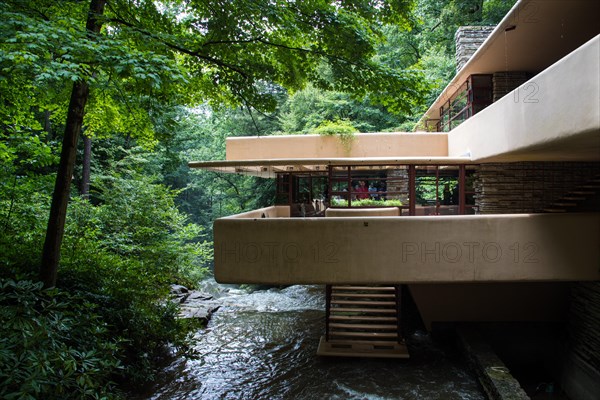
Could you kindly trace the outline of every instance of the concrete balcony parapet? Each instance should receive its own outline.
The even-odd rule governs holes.
[[[513,91],[463,123],[449,133],[449,157],[468,154],[473,162],[554,161],[600,161],[600,36],[597,36]]]
[[[229,216],[222,219],[245,219],[268,218],[290,218],[290,206],[270,206],[259,209]]]
[[[215,278],[222,283],[299,284],[314,284],[333,283],[350,284],[512,282],[600,280],[600,214],[524,214],[418,217],[378,217],[284,218],[262,218],[263,210],[245,215],[219,219],[214,224],[215,258]]]

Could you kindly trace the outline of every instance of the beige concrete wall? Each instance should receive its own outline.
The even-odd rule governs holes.
[[[290,218],[290,206],[271,206],[246,212],[223,218],[226,219],[244,219],[267,218]]]
[[[232,218],[218,219],[214,224],[215,258],[215,277],[219,282],[230,283],[298,284],[305,283],[419,283],[600,280],[600,214],[573,214],[560,215],[528,214],[516,214],[481,216],[393,217],[241,219]]]
[[[446,133],[429,134],[415,133],[357,133],[349,148],[345,147],[337,137],[314,135],[296,135],[253,137],[234,137],[226,139],[226,160],[305,158],[383,157],[443,157],[448,155]]]
[[[561,161],[565,160],[590,161],[600,160],[600,35],[590,41],[497,102],[463,123],[449,133],[449,157],[470,154],[472,162],[541,161]]]

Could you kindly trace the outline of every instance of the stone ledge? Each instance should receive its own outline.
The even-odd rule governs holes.
[[[475,373],[489,400],[521,400],[530,399],[518,382],[511,374],[509,370],[492,349],[476,331],[468,327],[458,327],[457,332],[459,345],[462,349],[468,361]]]
[[[196,319],[200,320],[206,325],[211,318],[213,313],[219,309],[221,305],[220,301],[214,299],[212,295],[192,290],[180,285],[171,285],[171,291],[172,301],[180,305],[179,318],[186,319]]]

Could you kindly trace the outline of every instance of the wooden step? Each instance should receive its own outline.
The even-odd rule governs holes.
[[[408,353],[401,337],[398,313],[397,288],[393,286],[385,286],[340,285],[328,287],[327,294],[328,316],[326,329],[327,333],[319,345],[318,355],[374,357],[393,357],[408,358]]]
[[[338,293],[334,292],[333,294],[332,292],[332,297],[337,297],[358,298],[385,298],[389,299],[390,298],[394,299],[396,297],[395,294],[386,294],[364,293]]]
[[[397,325],[381,324],[367,324],[345,323],[330,323],[328,327],[335,329],[346,329],[369,330],[397,330]]]
[[[597,194],[593,191],[579,190],[574,191],[570,192],[571,194],[582,195],[593,195]]]
[[[561,200],[570,201],[581,201],[586,200],[586,197],[580,196],[565,196],[561,198]]]
[[[350,345],[355,344],[367,344],[379,346],[389,346],[395,344],[401,343],[405,343],[404,339],[399,342],[395,339],[389,340],[391,339],[371,340],[362,340],[364,341],[353,339],[330,339],[329,342],[339,344],[346,344]]]
[[[331,303],[333,305],[357,305],[380,306],[389,306],[393,307],[396,306],[396,302],[390,301],[379,301],[357,300],[332,300]]]
[[[564,209],[552,208],[547,208],[543,210],[544,212],[553,213],[565,213],[568,211]]]
[[[359,291],[357,290],[364,291],[394,291],[396,287],[370,286],[332,286],[332,290],[354,290]]]
[[[330,308],[331,313],[355,313],[389,313],[396,314],[396,309],[392,308],[352,308],[340,307]]]
[[[329,320],[332,321],[362,321],[385,322],[397,322],[397,317],[375,316],[354,315],[350,316],[346,315],[330,315]]]
[[[316,355],[325,356],[360,357],[399,358],[405,359],[409,358],[409,354],[405,344],[389,341],[363,341],[353,340],[349,341],[339,340],[331,340],[327,341],[325,337],[321,337]]]
[[[580,186],[579,187],[579,188],[584,189],[600,189],[600,185],[596,184],[585,184]]]
[[[559,207],[576,207],[577,205],[576,203],[560,202],[555,202],[557,203],[552,203],[552,206]]]
[[[398,336],[396,332],[392,333],[374,332],[351,332],[331,331],[329,334],[330,337],[365,338],[371,338],[375,339],[380,338],[397,338]]]

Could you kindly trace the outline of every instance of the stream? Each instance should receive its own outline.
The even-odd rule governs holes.
[[[411,356],[410,360],[350,358],[325,358],[316,355],[319,338],[324,332],[324,286],[293,286],[282,289],[261,290],[250,293],[208,281],[202,289],[219,299],[223,305],[213,316],[207,327],[197,333],[195,350],[199,353],[196,359],[175,359],[165,369],[150,392],[139,399],[320,399],[447,399],[481,400],[485,399],[474,376],[470,373],[460,355],[453,346],[433,341],[427,333],[418,331],[406,338]]]

